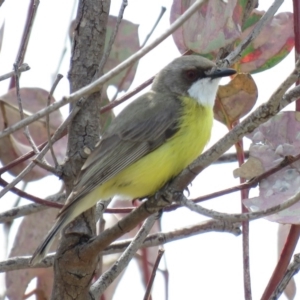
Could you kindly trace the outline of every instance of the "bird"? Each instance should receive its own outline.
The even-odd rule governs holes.
[[[64,206],[59,213],[55,223],[46,237],[36,250],[33,255],[30,263],[34,265],[42,260],[46,255],[56,235],[67,225],[79,215],[93,206],[100,200],[107,200],[115,196],[119,196],[129,199],[142,199],[153,195],[168,182],[178,174],[200,155],[210,138],[213,121],[213,108],[220,80],[222,77],[234,75],[236,70],[228,68],[220,68],[213,62],[198,55],[178,57],[161,70],[155,77],[151,89],[130,103],[111,123],[83,165],[74,183],[74,187]]]

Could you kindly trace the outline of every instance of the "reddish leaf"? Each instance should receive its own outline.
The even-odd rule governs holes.
[[[225,46],[235,41],[241,35],[241,22],[243,14],[243,9],[245,5],[245,1],[236,1],[238,0],[226,1],[213,0],[209,1],[204,1],[199,10],[187,21],[179,29],[172,34],[176,45],[181,53],[183,53],[189,49],[197,53],[206,54]],[[170,21],[172,23],[188,9],[196,0],[174,0],[171,10]]]
[[[250,74],[244,74],[240,73],[235,76],[227,85],[221,86],[219,88],[216,101],[214,108],[214,115],[215,119],[223,123],[227,126],[231,126],[235,122],[248,113],[253,107],[256,102],[258,94],[257,88],[255,83],[253,79]]]
[[[239,63],[239,69],[241,72],[254,73],[259,72],[272,67],[278,63],[289,54],[294,45],[293,13],[285,12],[284,13],[280,13],[273,17],[270,22],[266,25],[256,39],[246,48],[242,54],[242,57]],[[265,12],[255,10],[244,27],[246,28],[239,39],[240,41],[247,37],[257,22]]]
[[[300,140],[299,136],[300,128],[300,112],[284,112],[279,114],[260,126],[249,136],[253,143],[250,148],[250,156],[258,160],[261,164],[263,172],[277,166],[286,155],[298,155],[300,151]],[[298,161],[265,179],[260,183],[259,196],[245,200],[244,203],[250,210],[262,210],[284,202],[290,197],[294,195],[299,191],[300,179],[299,175],[300,169],[300,162]],[[300,224],[300,202],[281,212],[265,217],[269,220],[281,223]]]

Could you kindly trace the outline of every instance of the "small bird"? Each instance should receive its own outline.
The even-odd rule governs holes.
[[[216,64],[200,56],[193,55],[177,58],[158,73],[154,80],[150,91],[142,95],[126,107],[112,122],[98,144],[85,162],[79,174],[65,205],[59,213],[56,222],[45,239],[36,250],[31,260],[31,265],[39,262],[45,257],[56,234],[79,215],[93,206],[100,200],[107,200],[116,195],[123,196],[127,199],[145,198],[153,195],[169,181],[177,175],[201,154],[210,137],[213,120],[213,108],[218,87],[221,77],[233,75],[237,71],[226,68],[218,68]]]

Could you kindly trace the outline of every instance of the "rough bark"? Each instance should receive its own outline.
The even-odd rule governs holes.
[[[52,295],[52,299],[90,299],[89,292],[89,288],[97,263],[97,257],[86,259],[80,258],[80,246],[95,234],[95,225],[94,208],[79,216],[63,233],[54,264],[54,282]],[[104,47],[107,21],[109,12],[110,0],[80,0],[79,4],[74,35],[69,75],[70,87],[71,93],[84,86],[92,81],[95,74],[104,51]],[[86,149],[92,149],[99,139],[100,97],[101,92],[97,92],[89,96],[85,103],[70,125],[69,132],[67,158],[63,168],[63,179],[66,185],[67,195],[72,189],[74,180],[86,158]]]

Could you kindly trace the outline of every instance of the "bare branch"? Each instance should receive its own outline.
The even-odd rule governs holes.
[[[285,0],[275,0],[273,3],[262,17],[256,24],[252,31],[247,37],[247,38],[240,43],[223,61],[223,65],[226,66],[234,64],[234,63],[240,59],[241,54],[246,48],[259,34],[263,28],[275,14],[284,1]]]
[[[57,168],[58,164],[56,156],[54,152],[53,146],[51,140],[50,125],[50,121],[49,114],[47,114],[46,117],[46,124],[48,140],[48,143],[50,150],[54,163],[55,168]],[[47,99],[47,106],[49,106],[53,94],[59,82],[63,77],[63,75],[59,74],[57,74],[57,76],[53,84]]]
[[[16,63],[18,65],[23,62],[25,55],[31,32],[34,21],[37,11],[39,4],[39,0],[33,0],[31,4],[32,8],[31,14],[30,14],[25,26],[24,31],[22,38],[22,40],[19,51],[17,56]]]
[[[228,194],[238,191],[249,189],[257,186],[259,184],[258,183],[272,175],[281,170],[285,167],[299,160],[300,158],[300,154],[296,155],[298,156],[287,156],[276,166],[268,170],[260,175],[255,177],[248,181],[239,185],[225,189],[193,199],[190,200],[194,202],[195,203],[197,203],[212,199]],[[165,209],[164,211],[166,212],[174,210],[180,207],[182,207],[181,206],[177,204],[173,204]]]
[[[141,246],[146,237],[149,233],[155,222],[158,216],[154,214],[149,217],[144,223],[133,240],[128,247],[116,262],[109,270],[102,274],[102,275],[91,287],[90,292],[96,300],[98,298],[102,295],[105,290],[115,279],[124,269],[129,263],[136,253]]]
[[[240,222],[257,219],[263,217],[276,213],[288,208],[296,203],[300,200],[300,192],[299,192],[281,204],[279,204],[264,210],[254,212],[239,214],[233,214],[221,213],[204,208],[187,199],[184,197],[178,201],[188,208],[193,211],[205,216],[223,221],[232,222]]]
[[[34,156],[35,154],[33,150],[19,157],[8,164],[0,168],[0,175],[8,171],[12,168],[17,165]],[[38,147],[39,150],[43,149],[47,143],[48,142],[41,143]]]
[[[151,291],[156,274],[156,272],[158,268],[160,261],[164,253],[164,251],[163,249],[159,249],[156,260],[154,264],[150,280],[147,285],[146,291],[144,296],[144,300],[148,300],[150,296]]]
[[[196,224],[171,231],[167,232],[162,232],[154,234],[149,235],[145,240],[141,247],[150,247],[162,245],[171,242],[196,235],[211,232],[225,232],[233,234],[237,236],[241,234],[241,231],[238,224],[229,223],[216,220],[209,220]],[[50,254],[40,263],[36,265],[29,265],[30,257],[26,256],[22,257],[13,257],[5,261],[0,262],[0,272],[4,272],[13,270],[17,270],[31,267],[34,268],[41,268],[52,267],[54,259],[54,254]],[[106,255],[118,253],[122,252],[129,246],[133,239],[128,239],[113,243],[103,250],[102,255]]]
[[[35,18],[39,4],[39,0],[31,0],[30,3],[26,22],[23,33],[21,42],[15,63],[18,67],[23,63],[28,44],[31,33],[32,28]],[[15,85],[14,78],[12,77],[9,88],[12,89]]]
[[[224,154],[219,158],[215,161],[214,160],[213,164],[218,164],[229,163],[236,162],[237,160],[237,158],[236,153],[226,153]],[[249,151],[244,150],[246,151],[244,151],[245,159],[248,159],[249,157]]]
[[[18,72],[18,65],[16,64],[14,64],[15,76],[15,81],[17,98],[19,109],[21,120],[25,119],[24,118],[24,115],[21,97],[20,94],[19,75],[20,75]],[[36,154],[40,152],[39,151],[33,140],[33,139],[30,134],[28,126],[27,125],[24,129],[24,134],[26,137],[31,146],[32,146],[33,150]]]
[[[153,82],[154,78],[154,76],[153,76],[141,84],[136,88],[130,92],[127,93],[120,98],[121,99],[114,100],[105,106],[102,107],[100,111],[101,114],[112,109],[113,108],[124,102],[136,94],[141,91]]]
[[[30,268],[31,265],[29,264],[31,257],[32,256],[21,256],[17,257],[12,257],[5,261],[1,261],[0,264],[0,272],[4,272],[16,270],[25,269]],[[41,267],[45,268],[54,266],[53,265],[54,257],[54,255],[48,255],[43,261],[43,263],[40,263],[35,266],[41,268]]]
[[[162,6],[161,9],[160,13],[157,19],[149,33],[147,35],[144,41],[141,46],[142,49],[146,44],[156,28],[160,21],[166,11],[166,7]]]
[[[299,253],[294,255],[294,260],[289,266],[284,276],[279,284],[269,299],[271,300],[275,300],[279,299],[279,298],[284,291],[286,287],[294,275],[295,275],[299,272],[300,268],[300,255]]]
[[[124,101],[128,99],[123,99],[124,97],[125,96],[129,97],[128,96],[129,93],[124,95],[123,97],[115,102],[115,100],[127,77],[132,69],[134,65],[135,64],[131,64],[131,66],[127,69],[126,73],[118,85],[115,93],[111,100],[111,103],[109,104],[112,104],[112,102],[116,105],[117,102],[118,104],[122,103]],[[161,11],[155,23],[150,31],[146,37],[140,48],[143,48],[146,44],[156,28],[160,21],[166,10],[166,8],[165,7],[161,7]],[[145,87],[149,84],[152,83],[154,77],[153,76],[151,81],[147,80],[146,82],[150,82],[146,85],[142,84],[138,87],[137,88],[133,94],[132,92],[129,94],[133,95],[143,89],[138,89],[142,87],[141,86]],[[121,101],[121,100],[122,99],[122,102]]]
[[[240,235],[241,231],[238,223],[222,222],[218,220],[207,220],[194,225],[188,226],[167,232],[162,232],[149,235],[145,240],[142,247],[150,247],[162,245],[171,242],[196,235],[205,233],[210,232],[225,232],[230,233],[236,236]],[[103,250],[103,255],[118,253],[124,251],[131,241],[132,240],[123,240],[122,241],[113,243]]]
[[[53,203],[50,201],[45,200],[35,196],[27,193],[15,187],[10,187],[9,191],[21,197],[40,204],[50,206],[48,207],[62,208],[62,206],[61,204]],[[3,190],[8,188],[6,187],[10,185],[5,180],[0,177],[0,185],[4,187]]]
[[[37,164],[35,165],[37,165],[42,168],[46,170],[54,175],[58,176],[59,177],[61,176],[61,172],[60,172],[55,168],[53,167],[49,164],[45,162],[43,162],[37,159],[35,159],[31,160]]]
[[[103,68],[106,63],[111,51],[113,45],[117,34],[118,32],[119,26],[123,18],[124,11],[128,4],[128,1],[126,0],[122,0],[122,3],[119,12],[114,30],[110,38],[108,45],[104,54],[99,64],[97,72],[95,77],[97,78],[99,75],[103,73]]]
[[[0,223],[10,222],[11,221],[17,218],[32,214],[46,209],[50,208],[50,206],[36,203],[32,203],[32,204],[25,205],[13,208],[2,213],[0,213]],[[42,201],[51,202],[54,206],[53,207],[61,208],[65,199],[65,194],[63,193],[47,197],[46,200],[41,199]],[[26,192],[21,191],[24,193]],[[25,196],[20,195],[23,197]]]
[[[18,73],[24,72],[30,70],[30,68],[28,64],[25,63],[23,64],[19,67],[18,68]],[[11,77],[15,75],[15,70],[0,76],[0,81],[2,81]]]

